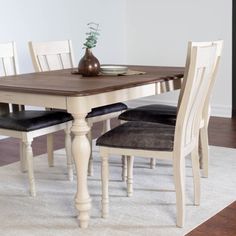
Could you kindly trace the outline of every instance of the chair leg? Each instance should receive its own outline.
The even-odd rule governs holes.
[[[105,120],[103,122],[103,133],[104,133],[108,132],[111,128],[111,120],[109,119]]]
[[[72,125],[71,123],[67,123],[65,131],[65,147],[67,159],[67,165],[68,177],[69,181],[73,181],[73,161],[72,152],[71,147],[72,149],[71,138],[71,125]]]
[[[133,168],[134,156],[127,156],[127,168],[128,166],[127,171],[127,196],[130,197],[133,195]]]
[[[27,163],[28,171],[28,175],[30,187],[30,193],[32,197],[35,197],[36,195],[35,180],[34,175],[33,162],[33,158],[32,145],[31,147],[32,143],[32,140],[27,140],[24,144],[26,148],[25,147],[26,152],[25,154]]]
[[[88,134],[87,135],[90,145],[91,150],[90,155],[88,167],[88,176],[93,176],[94,172],[93,174],[93,162],[92,147],[92,125],[90,125],[90,130]]]
[[[127,156],[123,155],[122,158],[122,181],[126,182],[127,180]]]
[[[209,151],[208,136],[208,132],[207,127],[202,127],[204,128],[200,129],[200,141],[199,139],[200,147],[200,167],[202,170],[202,176],[206,178],[208,177],[209,159]]]
[[[191,154],[192,164],[193,177],[194,187],[194,204],[196,205],[200,205],[200,173],[199,160],[199,156],[197,148],[195,148],[192,152]]]
[[[108,191],[109,177],[109,170],[108,155],[106,154],[101,154],[102,164],[101,176],[102,182],[102,216],[103,218],[107,218],[109,214],[109,195]]]
[[[156,159],[155,158],[151,158],[150,161],[150,167],[151,169],[155,169],[156,165]]]
[[[185,216],[185,158],[183,157],[174,157],[173,164],[174,175],[174,179],[176,194],[176,198],[177,216],[177,223],[176,223],[178,227],[182,227],[184,226]]]
[[[52,134],[48,134],[47,137],[47,147],[48,159],[48,163],[49,167],[53,167],[54,165],[54,158],[53,154],[54,150],[53,141],[53,134],[51,133]]]
[[[127,156],[123,155],[122,155],[121,159],[122,167],[122,171],[121,178],[122,176],[122,181],[125,182],[127,181]],[[126,123],[126,121],[120,120],[120,124],[122,124]]]
[[[24,143],[20,140],[20,168],[22,173],[23,171],[23,173],[27,171],[26,162],[26,161],[25,158],[26,160],[25,152],[26,154],[25,147]]]

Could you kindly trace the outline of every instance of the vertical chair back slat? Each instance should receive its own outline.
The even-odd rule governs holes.
[[[66,40],[65,41],[61,41],[39,42],[29,42],[29,46],[33,63],[35,70],[35,71],[39,72],[55,70],[73,68],[75,64],[73,55],[71,42],[70,40]]]
[[[3,73],[4,76],[7,76],[7,72],[6,59],[2,58],[1,57],[2,61]]]
[[[182,150],[186,150],[190,149],[197,144],[198,141],[199,129],[205,103],[211,83],[213,78],[213,74],[215,67],[215,63],[217,59],[216,46],[213,44],[209,46],[189,46],[190,53],[188,51],[189,59],[189,67],[186,71],[184,78],[186,82],[184,86],[181,103],[180,104],[176,124],[175,141],[174,148],[178,148]]]
[[[7,43],[0,43],[0,76],[6,76],[15,75],[19,74],[18,60],[17,55],[15,42],[9,42]],[[17,111],[25,109],[23,108],[25,107],[21,105],[2,103],[0,103],[0,115],[3,115],[8,113],[11,111]]]
[[[48,56],[47,55],[43,55],[44,61],[45,59],[45,63],[47,67],[48,68],[46,70],[50,71],[51,69],[50,68],[49,59],[48,61]]]
[[[62,54],[58,54],[58,57],[62,67],[62,69],[65,69],[62,57]]]
[[[217,41],[214,41],[213,44],[216,45],[216,54],[217,58],[215,62],[214,70],[212,76],[214,77],[211,80],[211,82],[208,93],[206,98],[204,107],[203,112],[203,118],[207,124],[208,124],[210,116],[210,102],[212,95],[212,93],[216,78],[216,74],[217,74],[221,57],[223,46],[223,41],[221,40]]]
[[[212,77],[213,75],[209,89],[205,103],[203,113],[203,115],[202,115],[205,122],[207,122],[209,121],[210,111],[209,113],[210,107],[210,100],[212,95],[212,91],[215,83],[216,75],[218,70],[219,64],[219,62],[221,58],[221,54],[223,46],[223,41],[221,40],[217,40],[219,41],[205,42],[190,42],[188,45],[188,50],[185,68],[188,68],[189,66],[189,60],[191,52],[191,48],[195,46],[207,47],[213,45],[217,46],[216,47],[216,50],[217,58],[216,58],[213,72]],[[182,98],[184,89],[186,82],[186,80],[184,79],[181,87],[184,88],[180,90],[180,93],[178,101],[178,108],[179,108]]]

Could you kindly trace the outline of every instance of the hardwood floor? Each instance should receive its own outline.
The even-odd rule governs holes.
[[[210,119],[209,128],[209,141],[210,145],[221,146],[223,147],[236,148],[236,118],[231,119],[227,118],[224,118],[214,117]]]
[[[186,235],[187,236],[207,236],[205,235],[212,236],[235,236],[236,234],[236,201],[230,205],[208,220],[202,224]]]
[[[186,236],[236,236],[236,201],[195,229]],[[236,148],[236,118],[232,119],[212,117],[209,124],[209,141],[210,145],[220,146],[232,148]],[[0,140],[0,166],[6,165],[14,162],[19,161],[19,142],[17,139],[9,138],[8,139]],[[33,149],[34,155],[38,155],[46,153],[46,136],[41,136],[43,137],[36,138],[33,143]],[[54,150],[59,149],[64,147],[64,132],[57,132],[55,135]],[[98,137],[101,132],[102,128],[101,123],[98,123],[93,126],[93,138]],[[117,120],[112,120],[112,127],[118,124]]]

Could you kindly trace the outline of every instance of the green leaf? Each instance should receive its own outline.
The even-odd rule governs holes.
[[[88,27],[90,31],[86,33],[87,36],[85,40],[86,40],[84,44],[83,44],[86,48],[90,48],[95,47],[97,43],[98,37],[100,34],[97,32],[101,29],[99,29],[99,24],[92,22],[91,22],[86,25],[90,26]]]

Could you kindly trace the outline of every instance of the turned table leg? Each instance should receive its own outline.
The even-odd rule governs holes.
[[[79,213],[78,220],[79,218],[79,223],[81,228],[87,228],[89,223],[89,217],[91,205],[91,199],[88,192],[87,180],[88,164],[91,150],[89,142],[87,138],[87,134],[90,128],[88,126],[85,118],[87,114],[72,114],[74,118],[73,124],[71,130],[74,135],[74,138],[72,144],[72,151],[74,159],[77,176],[77,192],[75,198],[75,205]]]

